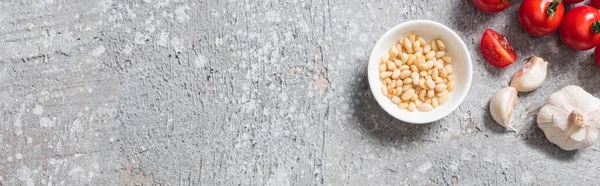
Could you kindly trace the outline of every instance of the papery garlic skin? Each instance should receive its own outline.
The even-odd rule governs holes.
[[[597,140],[600,130],[600,100],[587,92],[580,87],[571,85],[564,88],[550,96],[545,106],[541,108],[537,116],[537,124],[544,132],[547,139],[561,148],[565,150],[585,149],[591,146]]]
[[[511,127],[512,113],[516,103],[518,91],[512,87],[507,87],[499,90],[492,98],[490,102],[490,112],[493,118],[497,123],[506,128],[515,130]]]
[[[534,90],[540,87],[546,78],[548,62],[547,62],[542,58],[536,56],[532,56],[528,62],[523,66],[521,70],[515,73],[511,81],[510,86],[516,88],[520,92],[529,92]]]

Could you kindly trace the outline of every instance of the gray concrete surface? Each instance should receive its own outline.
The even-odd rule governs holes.
[[[562,45],[557,34],[539,38],[530,37],[520,29],[517,20],[518,1],[500,15],[487,15],[479,12],[466,0],[423,1],[299,0],[278,1],[220,0],[186,1],[182,0],[1,0],[0,9],[0,185],[598,185],[600,171],[600,144],[583,151],[567,152],[548,142],[535,124],[536,113],[550,94],[569,84],[579,85],[600,97],[600,70],[593,65],[592,51],[574,52]],[[475,73],[471,91],[463,104],[452,114],[437,122],[426,125],[411,125],[397,121],[383,111],[372,98],[365,76],[369,53],[379,36],[396,24],[413,19],[431,19],[447,25],[458,32],[471,50]],[[506,84],[531,53],[550,60],[549,77],[541,88],[531,93],[520,95],[514,121],[517,133],[507,132],[493,122],[487,110],[489,97]],[[478,51],[479,38],[487,26],[505,34],[518,50],[519,61],[506,69],[495,69],[484,62]]]

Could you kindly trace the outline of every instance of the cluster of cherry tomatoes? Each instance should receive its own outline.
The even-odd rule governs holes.
[[[585,0],[523,0],[518,13],[519,22],[522,28],[531,35],[538,37],[550,34],[558,30],[560,38],[566,46],[574,50],[589,50],[596,47],[595,53],[596,66],[600,67],[600,47],[597,47],[600,43],[600,13],[598,9],[600,6],[600,0],[591,0],[591,6],[584,5],[576,7],[565,13],[564,4],[571,4],[583,2]],[[516,55],[511,45],[504,36],[488,28],[484,33],[481,44],[481,50],[484,57],[491,65],[498,67],[505,67],[516,61]],[[482,12],[493,14],[499,13],[508,7],[512,1],[508,0],[472,0],[473,5]]]

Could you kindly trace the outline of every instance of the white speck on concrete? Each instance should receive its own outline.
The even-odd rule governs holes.
[[[107,50],[106,49],[104,46],[101,45],[95,49],[91,52],[91,55],[95,57],[98,57]]]
[[[38,104],[36,104],[32,111],[33,111],[33,114],[38,115],[44,114],[43,113],[44,111],[43,106],[42,106]]]
[[[88,94],[89,93],[92,93],[93,91],[93,87],[92,89],[91,87],[87,89]]]
[[[205,66],[207,62],[207,61],[206,57],[200,54],[199,54],[194,61],[194,63],[196,67],[197,68],[201,68]]]
[[[186,4],[185,6],[181,6],[176,9],[175,11],[176,19],[180,22],[182,22],[190,20],[190,15],[189,17],[185,11],[189,9],[189,8]]]
[[[40,126],[46,128],[51,127],[53,126],[53,122],[50,118],[46,117],[41,117],[40,120]]]
[[[423,174],[427,173],[429,169],[433,166],[430,162],[427,162],[423,164],[424,165],[419,166],[417,170],[421,173]]]
[[[145,44],[145,41],[147,38],[148,37],[143,34],[139,32],[136,32],[134,36],[134,41],[136,44],[140,44],[141,45]]]
[[[23,158],[22,154],[20,153],[16,153],[15,156],[16,159],[19,160]]]

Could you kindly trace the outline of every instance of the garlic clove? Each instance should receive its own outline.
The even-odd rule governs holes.
[[[513,78],[512,78],[510,86],[516,88],[520,92],[529,92],[534,90],[540,87],[546,78],[547,72],[547,67],[548,63],[542,58],[536,56],[532,56],[528,62],[523,66],[521,70],[514,74]]]
[[[515,130],[511,127],[512,114],[513,110],[515,106],[517,98],[517,93],[518,93],[516,89],[512,87],[507,87],[499,90],[492,98],[490,102],[490,112],[493,118],[497,123],[506,128]]]

